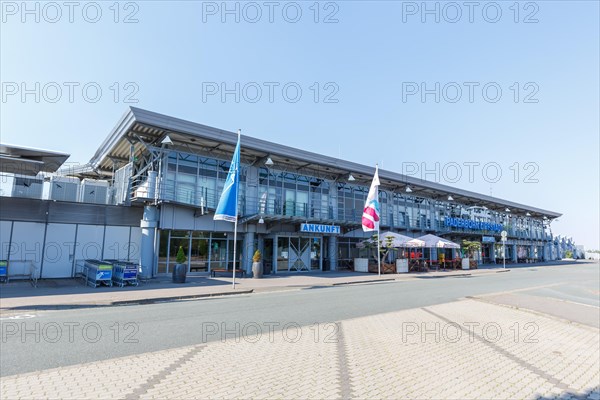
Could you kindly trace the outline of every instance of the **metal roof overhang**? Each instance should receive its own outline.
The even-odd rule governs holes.
[[[60,166],[69,158],[69,154],[46,150],[6,144],[0,144],[0,172],[22,175],[34,176],[41,172],[55,173]]]
[[[115,164],[128,162],[132,150],[134,155],[139,155],[147,145],[159,147],[167,134],[174,144],[169,147],[192,153],[198,151],[230,158],[238,138],[236,133],[223,130],[141,109],[131,107],[122,117],[91,159],[89,165],[96,172],[112,173]],[[274,143],[248,136],[242,135],[241,157],[247,163],[259,163],[270,157],[278,169],[287,169],[295,171],[304,171],[318,177],[341,178],[351,173],[359,184],[369,185],[375,170],[372,167]],[[378,170],[382,187],[403,190],[409,185],[412,191],[411,195],[445,201],[448,195],[452,196],[456,202],[467,206],[486,207],[490,210],[503,213],[505,208],[509,208],[511,214],[524,214],[529,213],[534,217],[558,218],[562,214],[425,180],[385,170]]]

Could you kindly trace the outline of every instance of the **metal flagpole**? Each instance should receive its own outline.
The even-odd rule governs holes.
[[[379,226],[378,224],[377,235],[377,245],[378,267],[378,275],[381,275],[381,269],[380,250],[380,231]]]
[[[233,289],[235,289],[235,285],[236,265],[236,257],[237,237],[237,216],[234,223],[234,242],[233,247],[234,245],[233,254],[233,274],[232,281]],[[236,197],[236,202],[237,200],[237,195]]]
[[[233,260],[232,283],[232,288],[235,289],[236,260],[237,238],[238,213],[238,200],[239,186],[235,185],[236,189],[235,198],[235,214],[234,227]],[[239,178],[238,173],[240,160],[239,158],[235,168],[235,182],[239,182],[238,180]],[[238,129],[238,143],[240,143],[241,129]]]
[[[378,221],[377,226],[377,241],[378,249],[377,247],[378,263],[378,274],[380,277],[381,273],[381,269],[380,250],[380,239],[380,225]],[[378,201],[378,185],[376,188],[376,193],[375,193],[377,201]],[[376,169],[377,179],[378,177],[378,164],[376,164]]]

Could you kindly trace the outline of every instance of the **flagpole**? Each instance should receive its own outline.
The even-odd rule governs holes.
[[[381,273],[381,269],[380,250],[380,244],[381,246],[380,239],[380,230],[379,223],[377,223],[377,241],[378,247],[377,251],[378,261],[378,274],[380,277]],[[376,173],[377,175],[378,168],[378,164],[376,164]],[[378,192],[378,187],[377,186],[377,190]],[[378,197],[378,193],[377,194],[377,199]]]
[[[378,275],[381,275],[381,269],[380,250],[380,231],[379,226],[378,224],[377,231],[377,239],[378,247],[377,251],[378,259]]]
[[[236,260],[237,236],[238,214],[238,199],[239,187],[236,186],[235,201],[235,211],[234,230],[233,253],[233,260],[232,283],[232,288],[235,289]],[[239,161],[236,165],[235,174],[235,179],[238,180],[239,178],[238,173],[239,165]],[[240,143],[241,129],[238,129],[238,143]]]
[[[236,265],[236,259],[237,229],[237,217],[234,223],[234,241],[233,247],[234,245],[233,254],[233,272],[232,283],[233,289],[235,289],[235,285]]]

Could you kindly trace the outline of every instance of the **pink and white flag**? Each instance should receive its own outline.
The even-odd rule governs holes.
[[[376,171],[368,194],[363,212],[362,219],[362,227],[364,232],[370,231],[374,231],[379,229],[380,214],[380,205],[378,199],[378,187],[380,183],[378,175],[378,166],[376,166]]]

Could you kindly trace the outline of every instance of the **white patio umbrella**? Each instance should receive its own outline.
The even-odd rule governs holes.
[[[460,249],[460,245],[443,238],[437,236],[432,234],[427,234],[417,238],[425,243],[424,247],[433,248],[441,248]],[[432,253],[430,250],[430,263],[432,260]]]
[[[391,247],[397,248],[404,247],[422,247],[425,243],[423,241],[416,239],[397,233],[389,231],[390,232],[380,233],[380,240],[382,245],[386,245],[391,237]],[[356,245],[363,248],[366,243],[373,243],[373,239],[371,238],[363,241]]]
[[[459,249],[460,245],[443,238],[431,234],[427,234],[417,238],[425,243],[425,247],[434,248],[432,247],[440,248],[444,248]]]

